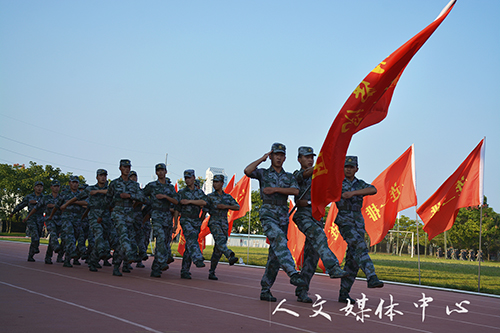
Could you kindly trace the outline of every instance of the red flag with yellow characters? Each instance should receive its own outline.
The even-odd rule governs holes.
[[[429,241],[437,235],[450,229],[453,225],[460,208],[481,205],[483,202],[483,174],[484,152],[484,138],[458,168],[441,186],[428,200],[417,209],[417,213],[424,223],[423,229],[428,235]]]
[[[395,87],[405,68],[415,54],[444,20],[453,7],[456,0],[452,0],[443,10],[435,21],[433,22],[386,58],[373,69],[354,90],[337,115],[327,135],[317,159],[312,179],[311,195],[313,216],[317,219],[323,218],[325,211],[325,207],[329,204],[340,200],[342,184],[344,177],[343,169],[347,150],[352,136],[357,132],[381,121],[386,117]]]
[[[339,230],[337,225],[334,222],[338,212],[338,210],[335,204],[332,204],[329,211],[326,221],[324,229],[326,235],[328,240],[329,247],[335,255],[341,264],[343,261],[347,247],[347,244],[342,237]],[[323,272],[326,272],[324,265],[320,258],[318,265]]]
[[[240,210],[236,211],[229,210],[228,215],[228,221],[229,225],[228,232],[230,236],[234,220],[238,219],[244,216],[250,209],[250,199],[251,193],[250,182],[250,178],[244,175],[237,183],[229,194],[235,199],[240,206]]]
[[[377,194],[364,197],[362,211],[365,223],[365,228],[370,237],[372,247],[382,241],[388,232],[394,225],[398,212],[417,205],[417,200],[415,187],[414,166],[414,153],[412,145],[394,162],[386,169],[371,183],[377,190]]]
[[[287,234],[288,243],[287,244],[288,248],[290,251],[295,262],[296,269],[301,271],[303,263],[303,252],[306,236],[299,230],[297,226],[293,221],[293,217],[295,210],[289,217],[289,222]],[[293,205],[290,200],[289,205],[289,213],[293,209]]]

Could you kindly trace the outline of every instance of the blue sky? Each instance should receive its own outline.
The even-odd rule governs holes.
[[[240,178],[246,165],[260,157],[277,141],[286,144],[288,151],[285,169],[291,172],[297,168],[296,154],[298,146],[309,145],[319,151],[336,114],[357,85],[378,63],[435,19],[448,0],[273,1],[2,1],[0,8],[0,163],[37,163],[58,166],[65,172],[83,175],[90,184],[94,182],[96,168],[107,168],[110,178],[118,177],[118,160],[129,157],[142,185],[152,180],[155,164],[164,161],[168,152],[169,176],[174,181],[182,177],[183,170],[192,168],[202,177],[208,167],[221,167]],[[415,149],[418,203],[422,204],[455,170],[482,138],[486,137],[485,192],[491,207],[500,212],[500,121],[498,97],[500,70],[500,0],[458,0],[452,12],[412,60],[399,81],[386,120],[354,135],[348,153],[359,156],[360,165],[359,178],[371,181],[414,143]],[[414,218],[414,210],[406,214]]]

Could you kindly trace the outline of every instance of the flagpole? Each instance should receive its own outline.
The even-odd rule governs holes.
[[[482,229],[482,210],[483,206],[481,203],[480,210],[480,223],[479,242],[479,250],[478,254],[481,253],[481,247]],[[478,256],[476,256],[478,259],[478,292],[480,292],[480,280],[481,264],[481,260],[479,260],[483,257],[481,255],[481,258],[478,258]]]
[[[483,138],[484,142],[482,148],[482,150],[480,156],[480,167],[479,169],[480,175],[479,179],[480,183],[479,193],[480,197],[480,221],[479,244],[479,250],[478,254],[480,254],[481,253],[481,258],[475,257],[478,258],[478,292],[480,292],[480,283],[481,261],[482,255],[481,251],[482,235],[482,219],[483,215],[482,212],[484,201],[483,185],[485,184],[483,183],[484,177],[484,165],[485,153],[486,137]]]
[[[417,255],[418,269],[419,285],[421,285],[421,270],[420,261],[419,240],[419,226],[417,208],[417,203],[415,206],[415,212],[416,220],[415,218],[416,223],[417,233]],[[416,177],[415,161],[414,154],[414,144],[412,144],[412,157],[411,161],[412,165],[412,174],[414,183],[415,193],[417,192]]]
[[[250,238],[250,233],[251,219],[252,201],[251,196],[252,198],[251,191],[251,185],[249,181],[249,187],[248,185],[249,191],[249,206],[248,217],[249,215],[248,222],[248,229],[247,248],[247,266],[249,263],[249,256]]]

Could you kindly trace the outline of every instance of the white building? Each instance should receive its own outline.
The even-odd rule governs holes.
[[[224,176],[224,183],[223,187],[227,186],[228,179],[227,175],[224,170],[223,168],[211,167],[207,169],[206,174],[206,180],[203,186],[203,190],[205,194],[208,194],[213,192],[213,179],[214,175],[216,175],[220,174]]]

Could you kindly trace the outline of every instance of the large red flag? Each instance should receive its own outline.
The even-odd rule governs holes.
[[[231,233],[234,220],[238,219],[244,216],[250,209],[251,188],[250,178],[244,175],[233,188],[230,194],[237,202],[240,206],[240,210],[236,211],[229,210],[228,215],[228,221],[229,225],[228,232],[228,237]]]
[[[453,225],[460,208],[481,205],[483,201],[483,172],[484,150],[484,138],[458,168],[441,186],[428,200],[417,209],[418,214],[424,223],[423,229],[428,235],[429,241],[437,235],[450,229]]]
[[[413,206],[416,206],[417,202],[414,173],[413,144],[394,162],[386,169],[371,183],[377,190],[377,194],[364,197],[362,212],[365,222],[365,227],[370,237],[372,246],[383,240],[387,233],[394,225],[398,212]]]
[[[343,261],[347,247],[347,244],[342,237],[339,231],[338,227],[334,222],[338,212],[336,205],[332,202],[327,218],[325,225],[324,230],[328,239],[328,243],[329,247],[335,255],[339,261],[340,264]],[[325,273],[326,270],[320,258],[319,266]]]
[[[456,0],[452,0],[443,10],[437,19],[386,58],[371,71],[355,89],[337,115],[328,133],[317,159],[312,180],[311,196],[313,216],[317,219],[323,218],[326,205],[340,200],[342,184],[344,177],[343,169],[347,150],[352,136],[357,132],[382,120],[386,117],[389,105],[396,85],[403,71],[415,54],[443,21],[453,7]]]
[[[302,269],[303,259],[303,251],[306,237],[298,228],[296,224],[293,221],[293,217],[295,210],[289,217],[289,223],[287,235],[288,242],[287,245],[290,251],[295,262],[296,269]],[[293,205],[290,200],[289,207],[289,213],[293,209]]]

